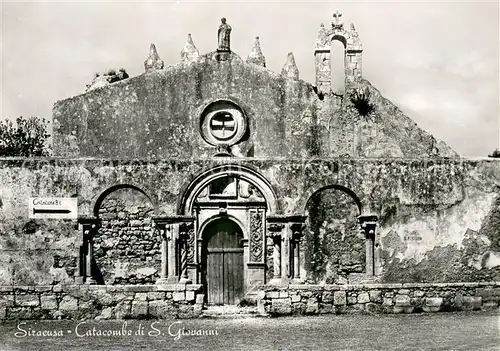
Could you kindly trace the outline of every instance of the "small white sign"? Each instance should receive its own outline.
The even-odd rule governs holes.
[[[38,219],[77,219],[77,198],[29,198],[29,218]]]

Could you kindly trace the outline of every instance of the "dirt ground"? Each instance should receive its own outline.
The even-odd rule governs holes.
[[[0,324],[0,350],[38,350],[167,350],[171,349],[184,350],[450,350],[500,350],[500,311],[485,312],[420,314],[402,315],[334,315],[311,317],[220,319],[173,320],[79,321],[28,321]]]

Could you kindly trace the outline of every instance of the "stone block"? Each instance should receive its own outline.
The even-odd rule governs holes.
[[[327,303],[320,303],[319,306],[319,313],[321,314],[325,314],[332,313],[333,307],[331,304]]]
[[[303,291],[302,290],[301,295],[304,298],[308,298],[313,296],[313,292],[311,291]]]
[[[186,296],[184,291],[178,291],[173,293],[173,301],[184,301],[186,300]]]
[[[387,289],[400,289],[404,286],[403,285],[402,283],[392,283],[388,284],[384,284],[384,288]]]
[[[41,306],[42,309],[52,310],[58,308],[58,304],[57,301],[56,296],[52,295],[48,295],[46,296],[42,295],[40,298]]]
[[[202,304],[204,303],[204,299],[205,295],[203,294],[198,294],[196,297],[196,304]]]
[[[156,301],[151,301],[149,302],[149,306],[148,313],[149,317],[163,319],[168,318],[173,316],[173,307],[169,301],[161,300],[154,300]]]
[[[260,300],[265,298],[266,294],[266,292],[262,290],[259,290],[256,295],[256,300]]]
[[[91,293],[97,301],[99,303],[103,306],[109,306],[113,304],[116,300],[115,301],[116,296],[113,296],[105,291],[99,290],[97,292]]]
[[[29,319],[33,319],[33,308],[29,307],[13,307],[15,308],[10,308],[7,314],[6,313],[6,318],[10,320],[18,320]]]
[[[289,295],[288,291],[280,291],[279,294],[279,298],[288,298],[289,296]]]
[[[264,300],[263,299],[259,299],[258,301],[257,299],[257,312],[259,316],[267,316],[266,305]]]
[[[396,295],[395,300],[395,306],[400,306],[404,307],[407,306],[411,306],[411,301],[408,295]]]
[[[107,320],[112,319],[113,315],[113,309],[110,307],[105,307],[95,319],[98,320]]]
[[[331,292],[324,292],[322,295],[321,301],[325,303],[329,303],[333,302],[333,293]],[[292,301],[293,303],[293,298]]]
[[[186,284],[185,286],[185,290],[187,291],[191,290],[193,291],[197,291],[201,292],[202,286],[201,284]]]
[[[149,293],[143,292],[139,292],[135,294],[134,299],[136,301],[147,301],[148,295]]]
[[[381,311],[381,307],[379,304],[371,302],[370,302],[365,305],[365,311],[369,313],[380,313]]]
[[[359,294],[357,299],[358,303],[362,304],[367,303],[370,301],[369,293],[367,292],[363,292]]]
[[[478,296],[464,296],[463,299],[463,309],[468,310],[480,310],[482,305],[482,297]]]
[[[384,298],[383,299],[383,305],[386,306],[392,306],[393,304],[393,299],[391,298],[386,298],[388,297]]]
[[[132,302],[131,309],[131,314],[130,314],[132,318],[143,318],[147,316],[148,314],[148,304],[146,301],[136,300]]]
[[[164,299],[165,297],[165,293],[163,292],[148,292],[147,294],[147,298],[149,301],[153,300],[157,300]]]
[[[335,291],[334,294],[334,305],[345,305],[347,304],[346,293],[345,291]]]
[[[351,306],[350,305],[351,311],[356,312],[361,312],[365,311],[365,305],[363,304],[362,304],[359,303],[355,304]]]
[[[272,302],[271,306],[272,312],[273,314],[282,315],[287,315],[291,313],[292,312],[291,303],[291,299],[289,298],[278,299],[280,298],[276,299],[273,299]]]
[[[408,289],[400,289],[398,292],[399,295],[408,295],[410,292],[410,290]]]
[[[393,309],[393,313],[412,313],[414,309],[414,307],[412,306],[394,306]]]
[[[370,291],[369,292],[369,298],[371,302],[380,302],[382,301],[382,297],[381,292],[380,290],[372,290]]]
[[[316,299],[317,298],[309,298],[307,302],[306,309],[306,314],[317,314],[319,311],[319,305]]]
[[[0,307],[0,321],[2,321],[6,319],[7,313],[7,307],[1,306]]]
[[[272,299],[277,298],[279,298],[280,294],[279,291],[270,291],[266,292],[266,298]]]
[[[353,295],[349,296],[348,295],[347,302],[349,305],[353,305],[357,303],[357,297]]]
[[[498,306],[498,302],[496,301],[483,301],[482,305],[482,309],[487,310],[492,310],[497,309]]]
[[[17,306],[26,307],[35,307],[39,306],[40,303],[39,296],[34,294],[28,294],[26,295],[16,295],[15,298],[15,303]]]
[[[299,302],[300,302],[301,298],[301,296],[296,294],[294,294],[290,296],[291,298],[292,303]]]
[[[198,317],[202,314],[203,306],[204,305],[199,304],[195,304],[193,307],[193,317]]]
[[[307,306],[306,307],[306,303],[302,302],[292,303],[292,313],[298,315],[300,315],[305,314]]]
[[[127,285],[123,286],[123,288],[124,291],[136,292],[145,292],[156,291],[157,289],[158,288],[154,285]],[[183,291],[184,289],[184,285],[182,289]]]
[[[122,319],[130,317],[131,308],[131,304],[130,301],[122,301],[118,303],[114,309],[114,314],[116,319]]]
[[[64,311],[74,311],[78,310],[78,300],[71,296],[67,295],[63,297],[59,304],[59,310]]]
[[[434,307],[440,307],[443,303],[443,298],[441,297],[432,297],[430,298],[426,298],[425,301],[425,306]]]
[[[429,297],[431,298],[426,298],[425,301],[424,306],[422,306],[423,311],[426,312],[438,312],[441,308],[442,302],[443,304],[443,298],[439,297]]]
[[[415,290],[414,293],[414,297],[422,297],[426,294],[425,293],[423,290],[417,289],[419,290]]]
[[[185,296],[186,301],[194,301],[195,299],[195,291],[186,291]]]

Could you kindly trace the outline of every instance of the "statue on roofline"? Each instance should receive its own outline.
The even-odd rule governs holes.
[[[230,51],[230,40],[231,26],[226,23],[226,18],[222,18],[221,21],[222,22],[218,30],[218,51]]]

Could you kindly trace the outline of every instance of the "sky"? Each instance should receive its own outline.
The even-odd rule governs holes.
[[[118,2],[44,2],[40,1],[20,2],[1,1],[1,26],[0,117],[13,119],[19,116],[38,116],[51,119],[51,109],[55,101],[83,93],[94,74],[112,68],[125,68],[132,77],[144,72],[143,63],[148,54],[150,42],[155,43],[159,54],[167,66],[180,62],[180,52],[190,32],[201,55],[217,48],[217,29],[223,16],[232,27],[231,49],[245,59],[251,51],[255,37],[259,36],[269,70],[280,72],[285,63],[288,52],[293,52],[302,79],[314,84],[314,44],[321,23],[330,24],[334,11],[339,10],[345,23],[353,22],[363,43],[363,77],[368,80],[387,98],[397,105],[421,127],[444,141],[463,156],[485,156],[500,147],[499,46],[499,2],[460,2],[456,1],[386,2],[377,1],[351,2],[298,2],[284,1],[262,2],[240,1],[226,2],[206,1]]]

